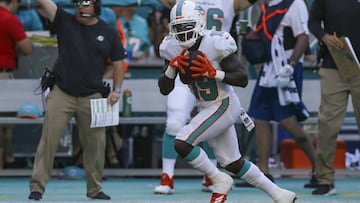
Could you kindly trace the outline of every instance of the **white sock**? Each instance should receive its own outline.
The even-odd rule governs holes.
[[[163,158],[162,161],[162,173],[164,173],[168,174],[169,178],[172,178],[174,175],[174,171],[176,160],[177,159],[169,159]]]
[[[219,169],[212,163],[205,152],[199,147],[200,151],[199,155],[194,159],[193,160],[188,162],[190,164],[195,168],[199,170],[205,174],[211,179],[212,179],[219,173]]]
[[[217,160],[215,159],[210,159],[211,162],[216,166],[217,166]]]
[[[279,187],[265,176],[259,169],[259,168],[249,161],[246,162],[250,163],[250,167],[248,169],[244,174],[244,175],[240,177],[240,178],[244,180],[250,184],[262,190],[272,197],[274,193]]]

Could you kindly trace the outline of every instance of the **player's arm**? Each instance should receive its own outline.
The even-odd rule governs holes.
[[[234,10],[236,13],[245,9],[251,6],[255,3],[256,3],[257,0],[234,0]]]
[[[296,41],[293,52],[289,59],[288,58],[289,62],[293,62],[297,63],[302,56],[305,52],[306,48],[308,47],[309,43],[308,35],[304,33],[300,34],[301,35],[296,36]]]
[[[160,91],[160,93],[164,95],[168,95],[174,88],[175,78],[177,74],[177,70],[176,69],[169,66],[170,61],[166,60],[165,59],[165,64],[163,70],[164,70],[162,74],[160,76],[158,80],[158,84]]]
[[[245,69],[241,63],[238,56],[234,53],[232,53],[221,61],[220,64],[221,67],[223,72],[225,73],[222,82],[235,86],[246,87],[248,83],[248,77]]]
[[[53,22],[54,20],[57,9],[57,5],[51,0],[36,0],[36,4],[37,2],[43,10],[44,8],[44,12],[45,11],[50,22]]]
[[[177,0],[157,0],[166,7],[169,8],[171,8],[175,5],[176,1]]]
[[[235,53],[231,53],[231,54],[224,58],[220,63],[221,71],[214,68],[207,58],[205,54],[201,55],[197,55],[195,60],[192,60],[192,65],[189,69],[193,72],[191,76],[193,78],[205,77],[212,78],[216,80],[235,86],[246,87],[248,83],[248,78],[246,72],[240,62],[237,55]]]

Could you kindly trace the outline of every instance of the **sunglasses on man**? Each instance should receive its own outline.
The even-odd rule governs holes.
[[[74,2],[74,5],[77,7],[83,6],[84,7],[88,7],[93,4],[95,3],[93,2],[92,2],[89,0],[85,1],[87,0],[83,1],[78,1]]]

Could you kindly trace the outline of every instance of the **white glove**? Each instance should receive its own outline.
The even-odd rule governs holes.
[[[279,70],[278,76],[285,77],[287,77],[292,76],[292,75],[294,71],[294,69],[291,65],[287,64],[285,66],[281,67],[280,72]]]
[[[281,67],[281,68],[276,78],[276,86],[280,88],[287,87],[289,85],[291,77],[292,77],[294,70],[294,69],[291,65],[287,64],[285,66]]]
[[[280,88],[287,87],[290,83],[291,76],[282,76],[278,75],[276,78],[276,86]]]

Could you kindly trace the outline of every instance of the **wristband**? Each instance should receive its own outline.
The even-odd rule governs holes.
[[[175,79],[177,73],[175,69],[170,66],[168,66],[165,72],[165,76],[166,76],[171,79]]]
[[[115,92],[119,93],[120,95],[121,91],[121,87],[116,87],[112,90]]]
[[[225,76],[225,72],[220,70],[216,70],[216,73],[214,77],[216,80],[221,81],[223,80]]]

